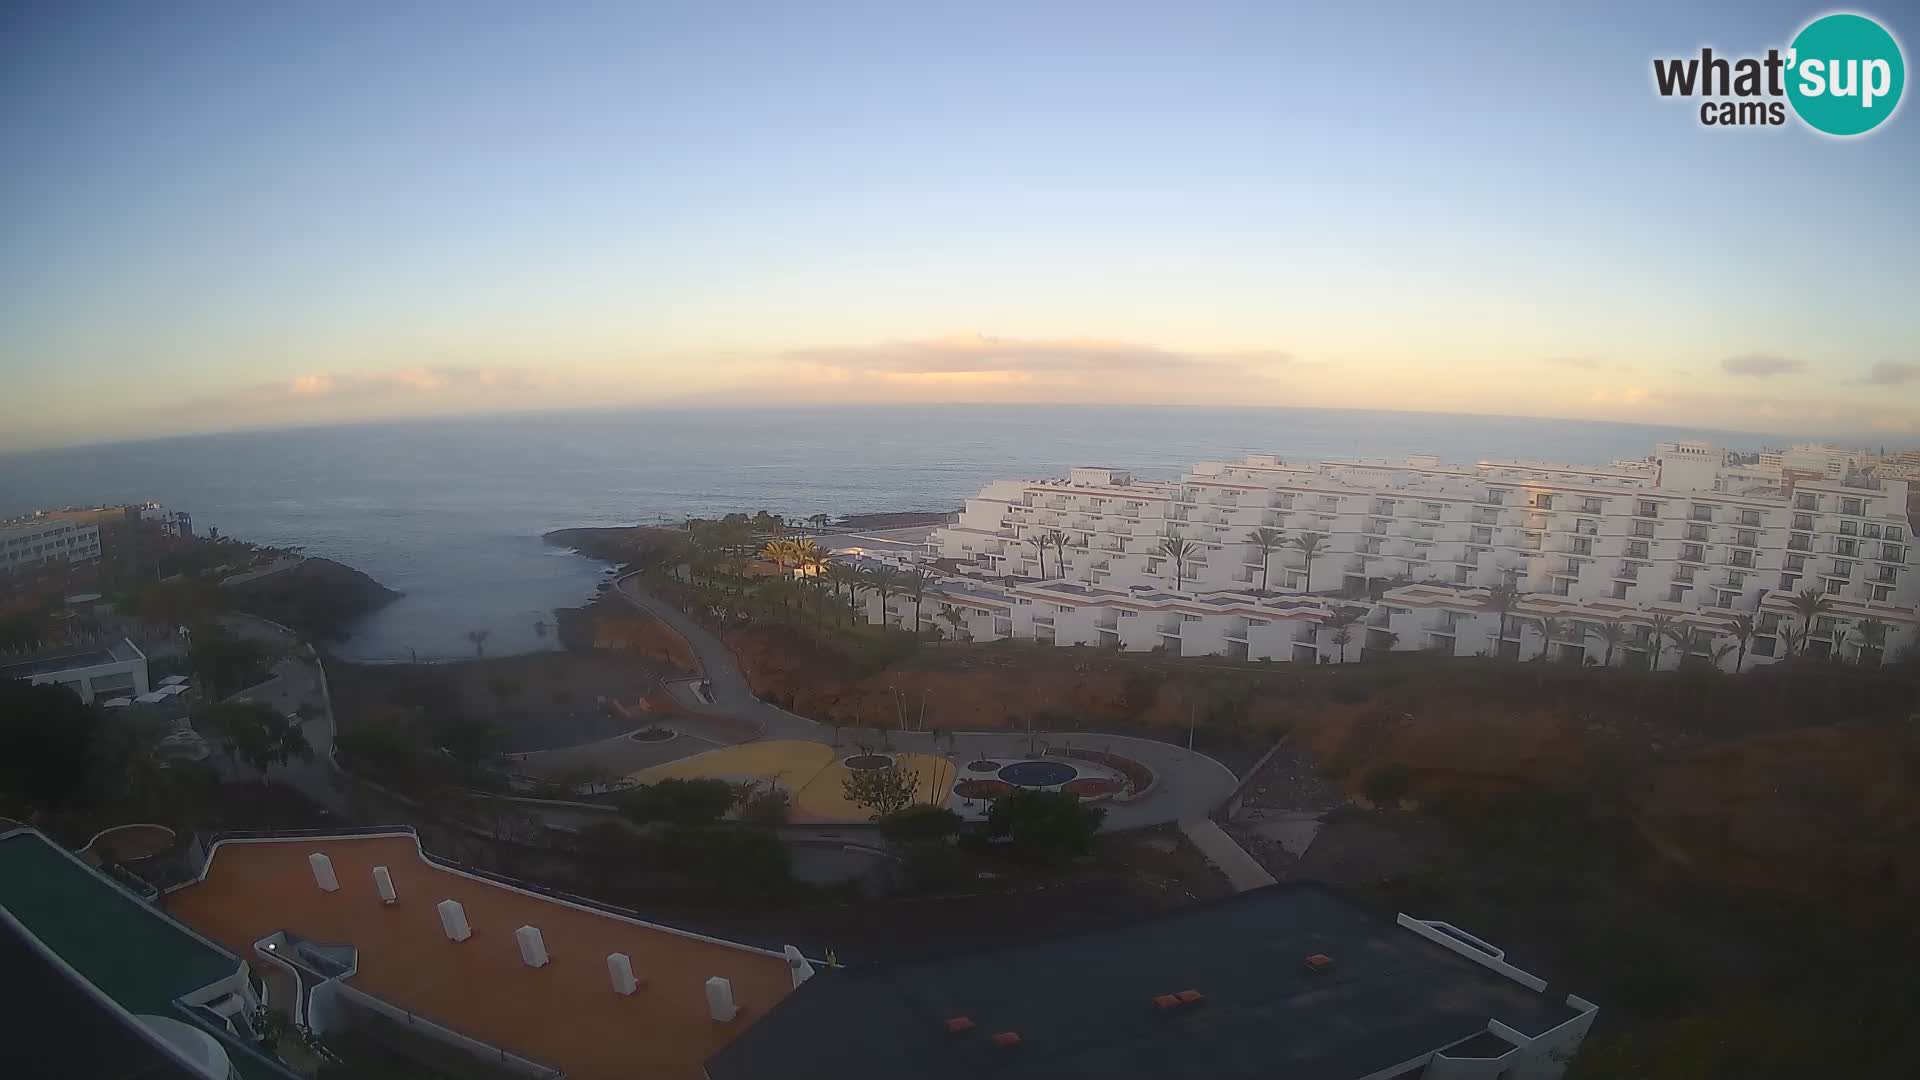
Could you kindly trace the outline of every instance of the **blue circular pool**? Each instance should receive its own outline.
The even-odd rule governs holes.
[[[1048,787],[1060,785],[1072,780],[1079,774],[1075,767],[1064,763],[1045,761],[1021,761],[1002,767],[998,773],[999,779],[1011,784],[1026,787]]]

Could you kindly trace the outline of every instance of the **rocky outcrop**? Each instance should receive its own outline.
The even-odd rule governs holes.
[[[554,546],[568,548],[589,557],[620,564],[653,561],[654,557],[677,543],[682,536],[678,531],[644,526],[624,527],[586,527],[554,530],[542,535],[543,542]]]
[[[580,651],[592,649],[616,650],[639,654],[678,674],[691,676],[701,674],[701,666],[691,647],[684,638],[653,615],[624,602],[603,599],[583,608],[557,611],[561,641],[569,650]]]
[[[251,578],[223,587],[230,593],[234,608],[281,623],[311,640],[335,640],[345,637],[352,622],[398,599],[402,594],[387,588],[363,572],[328,559],[312,558],[273,573]]]

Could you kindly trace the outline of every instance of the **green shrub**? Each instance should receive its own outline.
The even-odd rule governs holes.
[[[1055,862],[1087,853],[1106,813],[1105,809],[1086,805],[1074,794],[1066,792],[1020,791],[995,800],[989,812],[988,831],[990,836],[1010,838],[1014,856],[1027,861],[1042,863]]]
[[[890,841],[901,843],[913,843],[925,841],[938,841],[958,832],[962,823],[961,816],[948,808],[921,804],[887,815],[880,820],[882,835]]]
[[[768,786],[750,791],[740,801],[739,817],[741,821],[763,825],[782,825],[788,821],[790,810],[790,799],[787,792],[777,787]]]
[[[939,841],[920,841],[908,844],[901,856],[901,879],[906,891],[914,893],[948,892],[972,884],[977,878],[972,856],[954,847]]]
[[[664,822],[682,825],[700,825],[718,821],[735,803],[735,789],[724,781],[716,779],[687,779],[669,778],[650,785],[643,785],[622,792],[616,802],[623,814],[635,822]]]

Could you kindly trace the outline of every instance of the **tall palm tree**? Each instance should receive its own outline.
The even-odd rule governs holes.
[[[1737,648],[1735,674],[1741,673],[1749,646],[1757,628],[1754,616],[1749,613],[1741,613],[1732,618],[1729,634],[1736,640]]]
[[[1064,566],[1064,553],[1070,539],[1067,533],[1059,529],[1051,529],[1044,536],[1045,541],[1053,545],[1056,550],[1056,565],[1059,575],[1063,580],[1067,577]]]
[[[1883,653],[1885,640],[1889,629],[1889,624],[1875,617],[1865,617],[1855,624],[1854,633],[1860,640],[1855,660],[1864,666],[1867,662],[1867,653],[1872,650],[1877,661]]]
[[[1024,543],[1034,548],[1038,555],[1038,577],[1045,578],[1045,558],[1050,542],[1045,534],[1035,530],[1028,533],[1023,539]]]
[[[1246,542],[1260,550],[1262,557],[1262,571],[1260,592],[1263,596],[1267,592],[1271,554],[1286,543],[1284,532],[1278,529],[1260,526],[1247,534]]]
[[[1291,545],[1303,553],[1305,562],[1305,578],[1303,592],[1312,592],[1311,570],[1315,555],[1329,538],[1327,535],[1316,532],[1308,531],[1290,540]]]
[[[1679,657],[1676,667],[1686,666],[1701,643],[1701,633],[1697,627],[1682,623],[1676,622],[1664,629],[1664,637],[1673,644]]]
[[[1790,603],[1795,612],[1802,618],[1799,653],[1804,654],[1816,625],[1817,619],[1829,609],[1830,602],[1827,596],[1816,588],[1807,588],[1793,595]]]
[[[864,571],[850,564],[844,564],[844,581],[847,590],[849,619],[850,626],[857,622],[857,607],[859,594],[867,585],[867,577]]]
[[[1543,638],[1541,649],[1537,659],[1544,659],[1548,657],[1554,638],[1564,636],[1567,627],[1562,620],[1550,616],[1536,619],[1536,626]]]
[[[1344,664],[1344,655],[1345,647],[1352,642],[1352,633],[1349,626],[1339,626],[1330,637],[1330,641],[1338,647],[1339,662]]]
[[[1499,635],[1494,655],[1499,656],[1504,652],[1504,645],[1507,635],[1509,614],[1517,599],[1517,593],[1513,587],[1504,582],[1491,588],[1488,592],[1486,607],[1498,613],[1499,617]]]
[[[1365,609],[1354,607],[1338,608],[1327,621],[1327,625],[1333,628],[1334,632],[1329,639],[1339,647],[1339,661],[1344,664],[1344,648],[1353,641],[1351,627],[1365,615]]]
[[[930,575],[916,567],[904,573],[901,578],[902,591],[913,600],[915,618],[912,631],[917,635],[921,634],[922,605],[926,590],[933,580]]]
[[[1663,613],[1656,613],[1649,620],[1650,657],[1649,670],[1657,671],[1664,645],[1676,624],[1672,617]]]
[[[797,557],[796,545],[791,541],[776,539],[767,542],[762,549],[763,556],[784,570],[794,564]]]
[[[817,530],[823,531],[831,519],[826,513],[817,513],[808,517],[808,523]]]
[[[1163,538],[1156,549],[1156,554],[1174,562],[1176,582],[1174,587],[1176,591],[1180,588],[1185,576],[1184,569],[1187,560],[1199,554],[1201,549],[1199,544],[1193,541],[1176,537]]]
[[[1627,635],[1626,625],[1621,619],[1611,618],[1587,627],[1587,635],[1599,638],[1605,645],[1603,666],[1611,667],[1617,646],[1623,642]]]
[[[887,624],[888,618],[887,601],[890,595],[899,592],[903,583],[903,575],[890,565],[879,565],[868,571],[868,585],[879,595],[881,611],[881,622],[883,626]]]
[[[484,644],[491,632],[489,628],[481,628],[468,631],[466,637],[475,648],[477,657],[484,657]]]

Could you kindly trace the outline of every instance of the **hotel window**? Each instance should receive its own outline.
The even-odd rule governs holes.
[[[1843,536],[1859,536],[1859,531],[1858,523],[1851,521],[1841,521],[1839,531]]]
[[[1572,551],[1577,554],[1588,555],[1592,554],[1592,543],[1590,539],[1586,538],[1578,538],[1573,541]]]
[[[1714,518],[1714,507],[1695,504],[1691,509],[1691,519],[1696,521],[1711,522]]]
[[[1795,514],[1792,519],[1792,528],[1798,530],[1809,531],[1814,528],[1812,515],[1806,514]]]
[[[1598,514],[1603,512],[1603,500],[1596,498],[1585,498],[1582,504],[1582,512],[1592,514]]]
[[[1791,535],[1787,546],[1789,551],[1811,551],[1812,545],[1812,538],[1811,534],[1796,533]]]
[[[1832,574],[1838,577],[1850,577],[1853,570],[1853,563],[1849,561],[1841,559],[1835,559],[1833,563]]]
[[[1633,524],[1632,536],[1648,538],[1655,536],[1655,525],[1652,521],[1636,520]],[[1688,537],[1692,539],[1705,539],[1704,529],[1699,537]]]
[[[1787,555],[1785,558],[1785,569],[1792,571],[1798,571],[1803,570],[1806,560],[1805,556],[1799,555]]]
[[[1684,602],[1688,590],[1686,586],[1678,585],[1674,585],[1670,587],[1669,597],[1669,601],[1675,603],[1679,603]]]
[[[1761,515],[1758,511],[1750,510],[1744,510],[1740,512],[1739,525],[1750,527],[1758,527],[1761,523]]]
[[[1427,503],[1423,505],[1423,517],[1430,519],[1438,519],[1442,517],[1443,509],[1442,505],[1437,503]]]
[[[1719,599],[1718,606],[1725,608],[1733,607],[1736,603],[1739,597],[1739,592],[1723,591],[1719,594]]]
[[[1864,537],[1871,539],[1878,539],[1882,537],[1881,528],[1880,524],[1870,523],[1865,526]]]
[[[1754,531],[1742,530],[1736,530],[1734,542],[1736,546],[1757,547],[1757,535]]]
[[[1842,582],[1838,579],[1832,578],[1828,578],[1825,582],[1824,592],[1831,594],[1838,594],[1842,588]]]
[[[1890,525],[1885,528],[1885,535],[1884,539],[1889,542],[1898,542],[1904,537],[1900,527]]]
[[[1889,587],[1881,586],[1875,586],[1872,590],[1872,599],[1879,601],[1891,600],[1893,590]]]
[[[1690,541],[1704,542],[1709,539],[1709,530],[1705,525],[1691,524],[1686,527],[1686,539]],[[1643,534],[1636,529],[1636,535],[1650,535],[1650,532]],[[1636,526],[1646,523],[1636,522]]]
[[[1630,541],[1627,546],[1626,553],[1628,558],[1643,559],[1648,557],[1649,546],[1645,543],[1638,541]]]
[[[1779,589],[1782,591],[1792,591],[1800,580],[1800,576],[1795,574],[1781,574]]]
[[[1731,561],[1731,565],[1743,567],[1753,567],[1753,558],[1750,552],[1740,551],[1732,554]]]
[[[1859,499],[1847,498],[1842,500],[1841,511],[1845,515],[1860,516],[1863,512],[1863,501]]]
[[[1810,494],[1800,494],[1796,500],[1796,508],[1802,510],[1812,511],[1817,509],[1817,496]]]
[[[1542,510],[1550,510],[1553,505],[1553,496],[1549,494],[1540,494],[1535,497],[1534,503],[1535,507]]]
[[[1612,598],[1623,600],[1627,598],[1628,586],[1625,582],[1615,582],[1612,589]]]
[[[1637,516],[1651,518],[1658,518],[1658,504],[1651,501],[1639,501],[1637,511]]]
[[[1840,538],[1835,541],[1837,554],[1849,556],[1854,556],[1858,554],[1858,543],[1854,539]]]
[[[1687,544],[1682,547],[1679,557],[1681,561],[1692,562],[1704,562],[1704,551],[1699,545]]]

